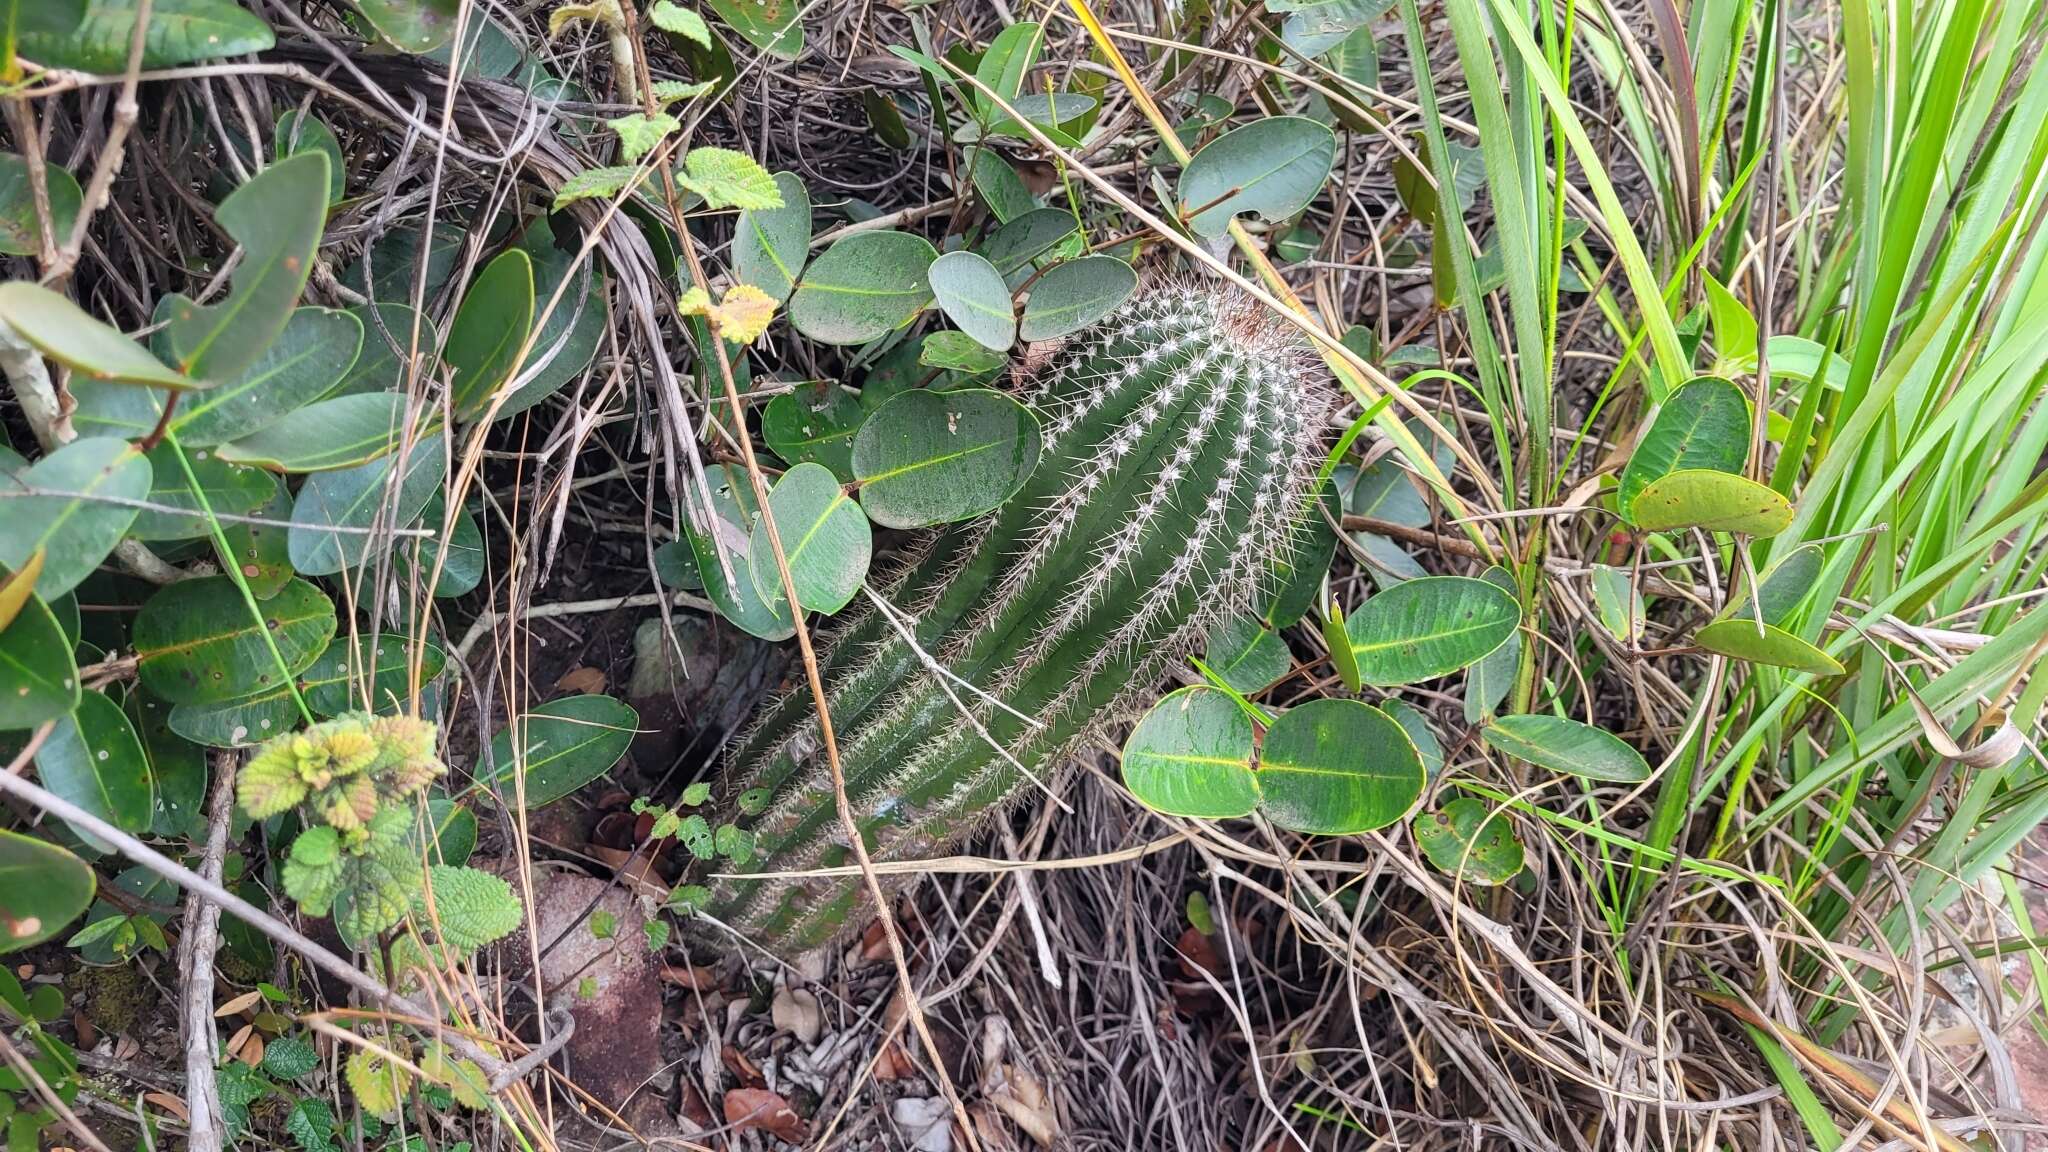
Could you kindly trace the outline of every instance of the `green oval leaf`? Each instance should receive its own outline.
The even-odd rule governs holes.
[[[939,330],[927,334],[918,346],[917,358],[920,365],[972,377],[990,377],[1007,364],[1008,359],[1004,352],[991,350],[966,333],[952,330]],[[945,390],[958,384],[957,378],[941,377],[930,385],[936,390]]]
[[[347,178],[346,159],[339,142],[329,127],[316,116],[304,114],[297,108],[290,108],[280,114],[274,127],[272,143],[274,158],[281,159],[307,151],[319,151],[327,157],[329,168],[328,200],[330,205],[337,204],[345,198]]]
[[[803,7],[794,0],[707,0],[708,5],[716,15],[751,44],[770,55],[785,60],[795,60],[802,52],[806,40],[801,18]]]
[[[1231,130],[1202,148],[1191,159],[1178,181],[1179,209],[1197,237],[1214,238],[1224,234],[1236,213],[1255,212],[1268,221],[1278,221],[1299,212],[1313,199],[1329,176],[1337,145],[1331,129],[1306,117],[1283,116],[1264,119]]]
[[[93,869],[66,849],[20,833],[0,829],[0,953],[24,950],[56,937],[90,907],[97,887]]]
[[[549,218],[537,218],[520,242],[532,262],[533,290],[531,347],[525,360],[518,368],[513,389],[498,408],[496,419],[503,420],[537,405],[581,374],[593,359],[609,323],[603,280],[587,259],[578,265],[576,249],[558,247]],[[541,319],[551,300],[554,307]]]
[[[1263,690],[1288,672],[1293,663],[1292,656],[1284,640],[1250,616],[1235,616],[1223,620],[1209,632],[1205,645],[1204,664],[1229,687],[1243,695],[1251,695]]]
[[[762,413],[762,436],[767,446],[788,464],[815,462],[825,466],[841,481],[852,481],[852,442],[865,415],[858,399],[836,384],[828,382],[772,397]]]
[[[1422,712],[1404,700],[1388,699],[1380,705],[1381,709],[1402,726],[1417,749],[1428,779],[1433,781],[1441,776],[1444,766],[1444,751],[1441,743]]]
[[[513,248],[493,259],[472,281],[450,325],[442,359],[453,375],[451,402],[456,418],[464,421],[481,415],[488,409],[493,393],[514,373],[532,321],[534,306],[534,279],[532,259],[524,249]]]
[[[516,803],[518,794],[512,773],[523,767],[525,807],[532,810],[568,795],[609,771],[624,756],[636,732],[639,716],[630,706],[604,695],[581,695],[542,704],[522,717],[521,750],[515,762],[512,728],[500,730],[491,741],[493,772],[478,781],[496,792],[508,804]]]
[[[1048,207],[1029,210],[995,230],[977,250],[1008,280],[1078,231],[1079,223],[1073,213],[1065,209]]]
[[[1605,730],[1562,717],[1537,714],[1501,716],[1480,730],[1484,742],[1496,751],[1552,771],[1603,781],[1636,784],[1649,778],[1652,769],[1636,749]]]
[[[211,529],[204,508],[218,517],[242,516],[256,511],[270,500],[275,490],[275,479],[260,469],[227,462],[204,450],[191,453],[188,459],[192,474],[189,480],[179,462],[176,447],[165,442],[149,452],[152,480],[148,501],[157,507],[139,511],[128,533],[143,541],[185,540],[209,534]],[[193,488],[193,479],[206,498],[203,507]],[[183,509],[179,513],[160,509]]]
[[[377,32],[403,51],[417,55],[429,53],[447,43],[456,30],[460,0],[355,0],[355,5]]]
[[[749,479],[735,467],[725,466],[710,471],[713,506],[707,513],[712,535],[702,534],[688,518],[682,524],[705,595],[726,619],[748,633],[772,641],[787,639],[795,633],[794,619],[779,598],[771,605],[757,589],[751,574],[750,529],[757,516]]]
[[[0,631],[0,731],[32,728],[71,712],[78,704],[81,689],[72,647],[54,613],[41,598],[31,594],[10,623]]]
[[[308,399],[322,399],[363,392],[410,391],[407,366],[411,362],[415,325],[420,357],[430,359],[440,346],[440,333],[434,322],[403,303],[381,302],[349,308],[348,313],[359,321],[362,333],[361,351],[354,364],[322,391]]]
[[[889,333],[909,322],[933,299],[927,272],[938,252],[922,237],[893,230],[852,233],[836,242],[811,264],[788,304],[789,320],[802,334],[820,342],[837,345],[861,344]]]
[[[1773,564],[1759,578],[1755,596],[1743,595],[1721,615],[1728,619],[1762,619],[1765,623],[1781,626],[1815,588],[1824,565],[1825,555],[1820,544],[1808,543],[1799,546]]]
[[[15,476],[0,472],[0,509],[4,509],[6,530],[0,533],[0,567],[19,570],[38,549],[45,553],[35,590],[47,600],[62,596],[92,572],[118,544],[138,515],[136,504],[149,498],[153,474],[148,460],[123,440],[96,437],[74,440]]]
[[[0,320],[42,354],[91,380],[185,391],[205,386],[163,363],[142,346],[114,328],[94,318],[65,297],[30,281],[14,281],[0,284]]]
[[[1690,469],[1671,473],[1650,483],[1636,497],[1631,508],[1636,528],[1650,533],[1696,528],[1769,537],[1790,525],[1794,512],[1791,504],[1775,490],[1739,475],[1712,470]]]
[[[799,464],[779,478],[769,493],[769,506],[802,610],[831,614],[843,608],[859,589],[867,572],[872,550],[872,535],[867,520],[828,469],[816,463]],[[768,532],[758,523],[750,536],[749,563],[756,590],[768,604],[780,606],[785,595]]]
[[[928,269],[928,280],[940,308],[959,328],[985,347],[995,351],[1006,351],[1016,341],[1017,324],[1009,292],[1002,276],[990,262],[974,252],[955,251],[939,256]]]
[[[214,220],[241,246],[242,258],[233,271],[227,296],[216,304],[202,305],[179,293],[165,298],[169,319],[163,335],[175,363],[188,377],[215,382],[233,379],[253,365],[283,331],[307,282],[325,221],[329,176],[327,156],[317,151],[299,154],[272,165],[233,192],[218,207]]]
[[[895,396],[869,417],[854,439],[853,469],[861,484],[860,505],[872,520],[889,527],[912,528],[967,519],[996,508],[1022,485],[1037,465],[1042,439],[1036,416],[1015,400],[992,390],[967,389],[943,393],[915,390]]]
[[[128,718],[117,703],[95,690],[84,693],[76,710],[58,721],[35,756],[38,773],[45,788],[126,832],[147,832],[154,817],[154,797],[148,762]],[[82,839],[104,849],[98,839],[80,831]]]
[[[1302,704],[1281,715],[1265,733],[1256,780],[1263,798],[1259,808],[1278,826],[1309,834],[1348,835],[1384,827],[1401,819],[1420,797],[1426,779],[1419,755],[1402,726],[1378,709],[1353,699],[1320,699]]]
[[[1435,810],[1418,816],[1410,824],[1418,845],[1433,866],[1467,884],[1489,886],[1504,884],[1513,879],[1523,868],[1525,853],[1507,813],[1474,796],[1452,799]]]
[[[773,178],[783,202],[779,208],[743,210],[736,221],[732,252],[734,274],[740,283],[753,284],[779,303],[788,299],[807,260],[813,229],[810,203],[805,183],[793,173],[779,172]]]
[[[279,478],[264,473],[273,486],[270,498],[250,514],[250,519],[226,523],[223,528],[231,560],[240,570],[253,595],[260,600],[268,600],[294,576],[289,553],[289,523],[292,507],[292,496]]]
[[[285,473],[305,473],[348,468],[380,458],[394,449],[409,423],[409,397],[401,392],[356,394],[312,403],[241,439],[220,446],[217,451],[222,459]]]
[[[446,797],[435,795],[427,800],[428,811],[427,832],[433,838],[426,844],[420,845],[421,853],[430,863],[454,866],[464,865],[474,851],[478,829],[478,821],[474,812]]]
[[[1256,809],[1260,799],[1258,782],[1252,771],[1253,731],[1250,719],[1227,694],[1201,685],[1173,691],[1154,705],[1138,723],[1124,744],[1121,760],[1124,783],[1138,800],[1152,809],[1170,815],[1206,819],[1226,819],[1246,816]]]
[[[1712,622],[1700,628],[1693,636],[1694,644],[1705,650],[1750,663],[1781,667],[1824,676],[1842,675],[1845,670],[1832,656],[1798,636],[1771,624],[1762,624],[1751,618],[1729,618]]]
[[[288,687],[280,686],[268,691],[241,698],[198,704],[178,704],[171,709],[167,722],[173,732],[196,743],[210,747],[231,748],[254,746],[277,734],[293,730],[301,719]]]
[[[152,835],[204,842],[207,826],[205,803],[209,772],[204,750],[168,727],[172,706],[138,689],[129,693],[123,705],[142,747],[154,785],[155,796],[151,827]]]
[[[1345,622],[1345,631],[1362,683],[1380,686],[1407,684],[1442,676],[1474,664],[1506,642],[1519,626],[1522,613],[1513,595],[1485,580],[1454,576],[1432,576],[1402,582],[1366,600]]]
[[[38,255],[42,249],[42,233],[26,159],[16,154],[0,153],[0,253],[23,256]],[[82,200],[82,193],[72,173],[54,163],[45,162],[44,176],[54,238],[59,246],[67,242]]]
[[[385,715],[401,710],[410,695],[413,641],[402,634],[357,635],[352,642],[338,635],[299,677],[299,687],[309,707],[323,718],[364,709]],[[437,644],[420,641],[420,682],[423,686],[438,676],[445,664],[445,654]]]
[[[1747,458],[1750,434],[1750,406],[1740,387],[1722,377],[1704,376],[1692,380],[1673,391],[1637,445],[1618,481],[1617,506],[1625,519],[1631,517],[1633,504],[1646,486],[1676,471],[1695,469],[1739,474]]]
[[[263,429],[297,409],[322,398],[350,373],[364,342],[363,322],[354,314],[325,308],[304,307],[293,310],[281,333],[246,370],[232,380],[182,402],[174,414],[172,426],[185,448],[212,447]],[[123,434],[136,435],[150,430],[146,427]]]
[[[145,26],[142,65],[145,69],[169,68],[198,61],[265,51],[275,46],[275,37],[266,23],[230,0],[154,0]],[[89,0],[83,22],[69,28],[23,26],[19,52],[47,66],[118,75],[126,70],[138,4],[135,0]],[[31,6],[44,0],[29,0]]]
[[[282,687],[287,674],[295,676],[309,666],[324,649],[337,627],[334,605],[318,588],[302,580],[292,580],[269,601],[260,603],[263,619],[259,626],[232,580],[224,576],[178,581],[159,590],[140,608],[132,628],[140,679],[158,697],[175,704],[197,704],[228,700]],[[287,667],[281,672],[260,629],[267,629]]]
[[[1111,255],[1090,255],[1058,264],[1045,273],[1031,289],[1019,333],[1025,341],[1049,340],[1083,329],[1109,315],[1137,289],[1137,274],[1129,264]]]
[[[287,548],[294,568],[303,575],[328,575],[351,569],[382,554],[392,543],[390,532],[373,529],[412,523],[441,485],[445,466],[443,436],[438,433],[414,444],[409,451],[393,454],[350,468],[314,473],[305,480],[293,503]],[[389,481],[392,472],[403,467],[394,491]]]

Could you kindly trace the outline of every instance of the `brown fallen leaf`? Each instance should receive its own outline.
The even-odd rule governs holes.
[[[179,1097],[163,1091],[150,1091],[144,1093],[144,1100],[183,1121],[189,1121],[190,1117],[187,1106]]]
[[[878,1081],[884,1082],[906,1079],[916,1075],[916,1067],[899,1041],[891,1040],[877,1056],[872,1076]]]
[[[581,694],[598,694],[603,693],[608,683],[604,671],[593,667],[580,665],[565,672],[556,682],[556,688],[563,691]]]
[[[727,1044],[722,1047],[721,1054],[722,1061],[729,1072],[744,1085],[753,1088],[759,1088],[765,1085],[765,1079],[758,1068],[747,1056],[734,1046]]]
[[[791,1033],[803,1044],[808,1046],[816,1043],[823,1029],[823,1014],[816,996],[807,990],[785,988],[777,991],[771,1004],[771,1019],[776,1029]]]
[[[1189,979],[1200,979],[1201,971],[1205,970],[1212,975],[1221,976],[1223,969],[1223,964],[1210,937],[1189,926],[1181,935],[1178,944],[1180,968]]]
[[[662,968],[661,978],[666,982],[688,989],[700,991],[710,991],[720,987],[714,969],[704,966],[687,966],[668,964]]]
[[[239,1014],[258,1004],[262,998],[261,990],[251,990],[229,1000],[216,1009],[214,1016],[218,1018]]]
[[[759,1088],[741,1088],[728,1091],[723,1098],[723,1109],[726,1121],[734,1130],[759,1129],[790,1143],[801,1145],[808,1138],[808,1125],[780,1094]]]

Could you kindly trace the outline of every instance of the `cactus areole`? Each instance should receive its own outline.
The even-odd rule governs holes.
[[[1043,422],[1044,455],[1027,484],[991,515],[929,534],[876,588],[888,611],[863,598],[821,647],[820,657],[851,808],[875,861],[914,860],[940,854],[1053,774],[1088,731],[1151,690],[1220,617],[1254,607],[1271,589],[1273,559],[1290,545],[1320,458],[1329,394],[1304,340],[1237,291],[1163,283],[1143,292],[1105,322],[1072,337],[1031,374],[1026,395]],[[851,865],[811,696],[800,686],[770,706],[736,744],[722,794],[768,795],[751,816],[728,813],[755,835],[755,854],[734,876],[711,882],[710,917],[755,943],[789,956],[829,942],[867,917],[865,885],[858,876],[790,877],[788,873]]]

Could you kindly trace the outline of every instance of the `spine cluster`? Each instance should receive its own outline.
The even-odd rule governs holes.
[[[1110,319],[1071,340],[1038,371],[1030,398],[1044,420],[1044,452],[1033,478],[995,514],[930,536],[878,588],[891,610],[866,605],[848,616],[820,653],[849,799],[872,856],[878,861],[916,859],[942,852],[1047,775],[1094,724],[1155,684],[1219,617],[1253,607],[1303,511],[1316,467],[1327,399],[1303,341],[1237,292],[1166,284],[1142,293]],[[771,799],[751,820],[756,849],[748,873],[789,873],[851,864],[809,692],[801,687],[766,709],[733,753],[726,795],[764,788]],[[857,877],[739,877],[715,883],[709,916],[759,944],[790,955],[827,942],[858,918],[865,888]]]

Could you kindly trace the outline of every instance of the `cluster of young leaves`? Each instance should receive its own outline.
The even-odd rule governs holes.
[[[80,1074],[76,1053],[66,1042],[43,1027],[64,1015],[66,1004],[61,986],[45,984],[26,989],[12,971],[0,965],[0,1026],[8,1029],[31,1070],[63,1105],[70,1106],[80,1092]],[[6,1152],[33,1152],[41,1146],[41,1134],[62,1124],[60,1114],[41,1097],[19,1069],[11,1063],[0,1065],[0,1137],[4,1137]]]
[[[754,834],[730,822],[711,823],[701,812],[688,810],[702,808],[712,798],[712,784],[702,781],[689,784],[674,805],[664,805],[636,797],[630,809],[637,814],[651,814],[654,818],[646,839],[656,843],[673,839],[696,861],[707,862],[722,858],[734,865],[745,865],[754,857]],[[710,899],[709,890],[699,884],[679,885],[669,896],[669,907],[685,915],[701,907]],[[764,790],[756,790],[737,796],[736,809],[743,815],[756,815],[769,798]]]

